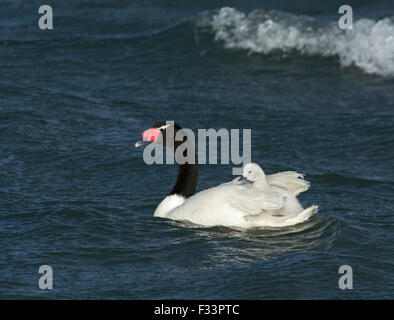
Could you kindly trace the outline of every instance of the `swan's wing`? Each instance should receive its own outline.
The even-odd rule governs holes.
[[[298,213],[289,215],[277,213],[276,211],[272,212],[266,212],[262,214],[258,215],[250,215],[245,217],[246,220],[250,222],[254,226],[263,226],[278,227],[282,227],[294,225],[301,223],[307,220],[312,216],[318,211],[318,205],[314,205]]]
[[[295,196],[296,196],[302,192],[309,190],[310,183],[304,180],[304,175],[294,171],[287,171],[285,172],[281,172],[276,174],[268,175],[266,177],[267,181],[270,185],[278,187],[284,189]]]
[[[240,186],[235,196],[229,198],[228,202],[231,206],[240,210],[244,212],[249,215],[256,215],[261,213],[265,210],[278,210],[284,206],[284,200],[282,196],[278,193],[272,192],[263,192],[259,190],[252,188],[244,187]]]

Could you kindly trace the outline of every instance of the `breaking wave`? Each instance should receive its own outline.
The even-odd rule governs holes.
[[[291,14],[273,10],[256,10],[246,14],[233,8],[226,7],[213,14],[202,17],[197,21],[199,27],[209,27],[214,34],[215,40],[221,42],[226,49],[241,49],[259,53],[266,54],[278,51],[284,53],[295,51],[307,56],[319,55],[324,57],[337,56],[342,66],[356,66],[367,73],[388,76],[394,76],[394,17],[388,17],[378,20],[364,18],[353,22],[353,29],[347,30],[338,29],[337,21],[329,22],[319,21],[311,17]]]

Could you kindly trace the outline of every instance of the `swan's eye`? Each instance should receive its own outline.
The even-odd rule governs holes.
[[[251,171],[247,172],[250,173],[251,173]]]

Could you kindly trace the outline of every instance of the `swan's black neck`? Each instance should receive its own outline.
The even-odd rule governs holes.
[[[178,174],[176,182],[170,194],[178,194],[183,196],[186,198],[191,197],[195,192],[197,186],[198,178],[198,168],[197,159],[194,153],[194,162],[192,163],[178,164]],[[176,141],[174,145],[175,151],[182,142]],[[184,156],[187,157],[187,148],[184,153]],[[195,152],[195,150],[192,151]]]
[[[198,176],[198,168],[197,164],[184,164],[182,165],[178,165],[178,176],[175,184],[170,194],[179,194],[187,198],[192,196],[195,192],[197,186]]]

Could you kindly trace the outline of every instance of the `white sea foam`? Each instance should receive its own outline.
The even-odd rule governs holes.
[[[353,30],[340,30],[336,21],[330,22],[322,22],[310,17],[297,15],[276,11],[254,10],[249,15],[232,8],[226,7],[221,9],[215,14],[200,20],[199,24],[211,28],[214,33],[216,41],[222,42],[225,48],[234,49],[241,49],[266,54],[276,51],[288,52],[294,50],[306,56],[318,55],[326,57],[331,56],[338,56],[341,64],[345,66],[355,65],[367,73],[389,76],[394,75],[394,17],[381,19],[377,21],[365,18],[353,22]]]

